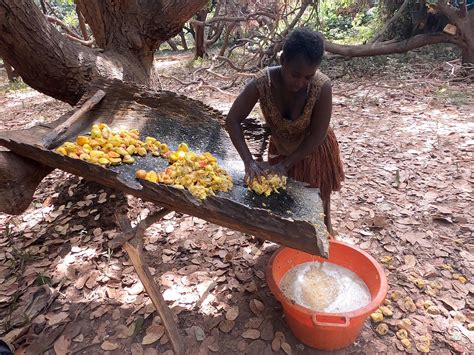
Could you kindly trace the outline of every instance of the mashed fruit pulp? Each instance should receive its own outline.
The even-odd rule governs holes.
[[[297,304],[318,312],[331,313],[340,313],[353,311],[361,308],[367,305],[371,302],[371,296],[368,288],[364,282],[353,272],[348,269],[329,262],[308,262],[299,265],[289,270],[283,277],[280,284],[280,287],[285,296]]]

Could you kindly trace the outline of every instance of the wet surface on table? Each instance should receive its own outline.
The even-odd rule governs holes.
[[[159,110],[135,103],[128,106],[127,110],[119,110],[115,115],[97,110],[95,116],[107,118],[95,122],[105,122],[112,128],[119,129],[123,128],[127,129],[136,128],[140,130],[140,139],[144,140],[146,136],[156,137],[160,142],[167,144],[171,150],[177,149],[179,143],[184,142],[188,144],[189,149],[199,153],[210,152],[217,158],[218,162],[233,178],[234,188],[228,193],[219,192],[217,196],[229,199],[249,207],[269,210],[276,215],[297,220],[305,220],[317,225],[322,223],[322,208],[318,189],[304,187],[299,183],[289,179],[287,189],[269,196],[258,195],[248,190],[244,183],[244,165],[233,145],[221,122],[208,117],[177,116],[173,118],[163,114]],[[119,173],[121,179],[138,188],[141,184],[135,177],[135,172],[140,169],[162,171],[170,164],[166,159],[149,155],[142,157],[134,154],[135,163],[130,165],[126,164],[107,168]],[[243,124],[245,137],[253,155],[261,159],[263,151],[267,148],[269,133],[265,126],[256,119],[249,118]],[[80,134],[87,134],[90,128],[80,131]]]

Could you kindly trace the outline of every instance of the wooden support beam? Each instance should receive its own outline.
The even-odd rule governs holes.
[[[143,236],[147,228],[172,211],[167,209],[162,209],[156,213],[147,217],[139,223],[136,227],[132,228],[128,219],[124,214],[117,213],[116,217],[120,227],[124,233],[125,238],[119,239],[116,244],[122,242],[124,250],[126,251],[138,275],[138,276],[162,320],[167,335],[170,340],[176,355],[185,355],[184,347],[179,335],[177,326],[173,318],[173,314],[167,305],[160,291],[158,286],[155,282],[147,264],[143,256]]]
[[[122,231],[122,233],[117,237],[111,240],[108,244],[109,248],[114,249],[124,245],[127,242],[135,237],[142,238],[147,228],[149,228],[152,224],[156,223],[168,214],[172,212],[172,210],[166,208],[162,208],[161,210],[153,214],[148,216],[143,220],[134,228],[132,228],[129,221],[121,214],[117,214],[116,217]]]

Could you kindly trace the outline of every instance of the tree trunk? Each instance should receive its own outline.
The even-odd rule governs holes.
[[[15,215],[23,212],[29,205],[33,199],[36,188],[42,179],[53,169],[29,159],[21,157],[1,147],[0,148],[0,210],[8,214]]]
[[[9,63],[4,60],[4,66],[9,82],[14,82],[18,77],[18,76],[14,69]]]
[[[460,32],[460,36],[464,39],[465,45],[461,46],[462,50],[462,62],[465,64],[474,64],[474,10],[471,10],[461,17],[457,24],[458,30]]]
[[[174,51],[178,51],[178,47],[177,46],[172,40],[168,40],[167,43],[171,48]]]
[[[235,26],[235,23],[230,23],[232,24],[227,25],[222,46],[221,47],[219,54],[220,56],[224,56],[226,50],[228,45],[230,35]]]
[[[200,23],[194,23],[195,39],[195,59],[200,58],[204,58],[206,52],[205,29],[205,25]],[[198,12],[195,19],[201,22],[205,22],[208,13],[206,8],[205,8]]]
[[[387,21],[383,26],[374,36],[369,42],[369,43],[373,43],[379,41],[379,40],[385,33],[392,23],[394,23],[404,14],[407,9],[410,2],[410,0],[404,0],[404,2],[403,3],[390,20]]]
[[[62,35],[50,24],[32,0],[0,0],[0,55],[13,65],[26,83],[39,91],[62,101],[75,104],[87,90],[91,82],[110,78],[150,85],[154,84],[153,55],[159,43],[167,40],[179,32],[183,24],[207,2],[206,0],[145,0],[138,2],[130,0],[77,0],[78,7],[94,35],[97,44],[104,52],[98,51],[73,42]]]
[[[182,30],[179,34],[179,35],[181,39],[181,44],[184,50],[187,51],[188,49],[188,48],[184,32]]]
[[[469,47],[468,47],[462,51],[462,63],[467,64],[474,64],[474,39],[472,39]]]

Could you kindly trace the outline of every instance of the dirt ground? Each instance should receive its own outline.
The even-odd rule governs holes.
[[[441,59],[420,65],[409,65],[407,56],[393,56],[380,63],[375,60],[355,60],[350,62],[334,59],[324,67],[334,80],[334,111],[332,123],[340,144],[346,175],[342,190],[333,195],[333,223],[340,240],[359,246],[380,261],[388,277],[391,315],[384,317],[389,333],[381,335],[375,330],[379,324],[367,320],[357,341],[349,348],[335,353],[413,353],[430,351],[435,354],[474,353],[473,194],[474,114],[472,84],[454,80],[450,66]],[[15,346],[21,355],[28,346],[31,354],[171,354],[171,347],[160,320],[124,252],[107,250],[106,242],[116,234],[117,227],[113,215],[115,209],[128,205],[130,217],[135,218],[153,207],[137,199],[56,170],[43,180],[30,207],[20,216],[0,215],[0,338]],[[277,245],[268,242],[260,243],[252,237],[185,215],[174,213],[147,230],[145,241],[146,258],[166,300],[174,312],[188,354],[310,354],[321,353],[302,344],[288,330],[281,307],[271,294],[264,279],[266,266]],[[248,78],[237,78],[233,87],[227,88],[230,74],[220,70],[221,78],[205,70],[199,72],[206,84],[181,85],[175,78],[186,84],[195,75],[200,63],[192,62],[189,55],[158,58],[157,63],[165,75],[162,79],[163,87],[194,97],[226,112]],[[28,88],[11,88],[3,76],[0,85],[0,129],[18,129],[55,119],[70,107]],[[408,330],[409,344],[402,345],[401,319]]]

